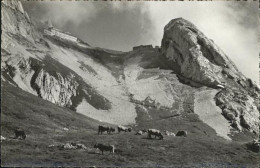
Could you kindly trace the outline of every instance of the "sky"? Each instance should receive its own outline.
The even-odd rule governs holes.
[[[55,27],[70,32],[74,35],[93,46],[122,51],[130,51],[133,46],[150,44],[160,46],[163,35],[163,28],[170,20],[180,17],[190,21],[198,27],[206,36],[214,41],[231,59],[237,66],[240,71],[258,84],[259,79],[258,58],[259,53],[258,46],[258,29],[259,25],[258,12],[258,1],[241,1],[237,2],[217,1],[201,1],[197,2],[181,1],[136,1],[132,2],[116,1],[110,2],[101,1],[97,2],[91,1],[32,1],[24,1],[23,5],[29,16],[43,22],[50,19]]]

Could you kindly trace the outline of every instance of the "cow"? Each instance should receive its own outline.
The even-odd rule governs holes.
[[[174,136],[176,135],[172,132],[170,132],[166,130],[164,130],[165,134],[165,135],[170,136]]]
[[[145,130],[140,130],[136,132],[135,135],[142,135],[148,131]]]
[[[17,129],[14,131],[15,135],[15,139],[19,138],[20,139],[25,139],[26,137],[25,132],[21,129]]]
[[[154,135],[156,139],[156,137],[157,137],[162,140],[163,138],[163,136],[159,130],[153,129],[148,129],[148,138],[151,138],[151,135]]]
[[[177,136],[182,136],[186,137],[187,135],[187,131],[178,131],[176,135]]]
[[[98,130],[98,134],[101,134],[106,131],[108,135],[110,132],[111,128],[107,126],[103,126],[99,125]]]
[[[115,132],[115,128],[111,127],[110,126],[109,131],[110,133]]]
[[[133,129],[129,127],[129,128],[119,125],[118,128],[118,133],[122,132],[120,131],[125,132],[131,132],[132,130]]]
[[[96,144],[95,143],[94,148],[98,149],[102,152],[102,156],[104,151],[109,151],[110,153],[114,153],[115,149],[114,145],[106,145],[100,144]]]

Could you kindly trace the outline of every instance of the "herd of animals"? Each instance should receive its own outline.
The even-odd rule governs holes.
[[[147,134],[148,139],[152,139],[152,137],[153,135],[156,140],[157,136],[159,140],[163,140],[164,138],[163,133],[160,132],[160,130],[154,129],[150,129],[146,130],[144,129],[135,132],[135,135],[142,135]],[[100,144],[94,144],[94,148],[99,149],[102,153],[103,156],[104,151],[107,151],[111,153],[118,153],[123,152],[119,149],[115,149],[115,146],[113,145],[107,145],[98,143]],[[112,127],[108,126],[100,125],[98,127],[98,135],[101,134],[103,134],[105,131],[107,134],[111,134],[117,131],[116,130],[116,129]],[[23,141],[26,137],[25,131],[21,129],[17,129],[14,131],[15,135],[14,139],[23,139]],[[164,135],[169,136],[182,136],[186,137],[187,135],[187,131],[179,131],[175,134],[166,130],[164,130]],[[117,128],[118,133],[123,132],[132,132],[132,128],[119,125]]]
[[[147,133],[147,137],[150,139],[151,139],[153,135],[156,140],[157,136],[159,140],[163,140],[164,138],[163,133],[160,132],[160,130],[154,129],[147,129],[149,130],[144,129],[136,132],[135,135],[142,135]],[[102,153],[103,156],[104,151],[108,151],[111,153],[118,153],[122,151],[118,149],[115,149],[115,146],[113,145],[96,144],[95,143],[94,148],[99,149]],[[116,131],[116,129],[112,127],[108,126],[103,126],[99,125],[98,128],[98,134],[102,134],[105,132],[107,132],[107,134],[110,134]],[[164,130],[164,135],[169,136],[182,136],[186,137],[187,135],[187,131],[178,131],[175,135],[175,133]],[[118,133],[123,132],[131,132],[132,130],[132,128],[119,125],[117,128],[118,132]]]
[[[164,136],[182,136],[186,137],[187,135],[187,131],[182,130],[177,132],[175,135],[175,133],[164,130],[164,134],[159,131],[161,130],[153,129],[147,129],[149,130],[144,129],[142,130],[136,131],[134,135],[142,135],[147,134],[147,138],[151,140],[153,135],[155,139],[158,138],[159,140],[163,140],[164,138]],[[119,154],[123,151],[119,149],[116,149],[114,145],[107,145],[99,143],[97,144],[95,144],[94,147],[95,149],[99,149],[103,156],[104,151],[107,151],[113,154],[114,153]],[[102,134],[106,132],[107,134],[111,134],[116,132],[116,128],[109,126],[99,125],[98,128],[98,135]],[[17,129],[14,131],[14,135],[15,133],[14,139],[20,139],[24,140],[26,137],[25,131],[21,129]],[[251,148],[253,147],[252,151],[259,152],[260,150],[260,145],[259,138],[258,140],[254,140],[253,144],[249,147]],[[119,125],[118,127],[117,125],[117,131],[118,133],[125,132],[132,132],[132,128]]]

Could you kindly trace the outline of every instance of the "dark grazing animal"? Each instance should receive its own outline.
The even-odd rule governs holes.
[[[115,128],[106,126],[101,126],[101,124],[98,128],[98,134],[102,134],[103,132],[107,132],[107,134],[110,134],[111,132],[115,132]]]
[[[101,134],[106,131],[108,134],[109,132],[109,127],[107,126],[103,126],[99,125],[98,128],[98,134]]]
[[[114,145],[106,145],[100,144],[96,144],[95,143],[94,148],[98,149],[102,152],[102,156],[104,151],[109,151],[110,153],[114,153],[115,149]]]
[[[133,129],[129,127],[125,127],[120,125],[118,127],[118,133],[122,132],[120,131],[125,132],[131,132],[132,130]]]
[[[176,135],[177,136],[185,136],[186,138],[187,134],[187,131],[178,131]]]
[[[15,139],[19,138],[23,139],[27,138],[26,137],[24,130],[20,129],[17,129],[14,131],[15,135]]]
[[[148,129],[148,138],[153,138],[150,136],[154,135],[156,139],[156,137],[157,137],[162,140],[163,139],[163,135],[162,134],[159,130],[153,129]]]
[[[109,133],[110,131],[109,127],[107,126],[103,126],[99,125],[98,130],[98,134],[103,134],[101,133],[105,132]]]
[[[112,127],[111,126],[109,131],[110,133],[115,132],[115,128]]]

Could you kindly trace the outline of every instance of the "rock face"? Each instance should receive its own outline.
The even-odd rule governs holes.
[[[24,90],[38,96],[55,104],[62,106],[70,107],[72,104],[72,97],[75,97],[79,85],[72,75],[64,76],[57,72],[51,74],[45,70],[40,66],[34,66],[35,62],[32,58],[22,58],[17,56],[13,58],[9,58],[5,63],[2,68],[2,72],[8,72],[11,76],[16,85],[17,85]]]
[[[224,71],[233,78],[237,77],[239,73],[235,66],[221,50],[210,40],[191,23],[181,18],[170,21],[165,27],[164,30],[164,36],[162,42],[162,52],[164,56],[165,56],[174,63],[174,66],[178,66],[179,73],[185,77],[199,83],[210,86],[216,86],[222,84],[225,80],[224,74],[221,72]]]
[[[243,128],[254,132],[259,133],[259,115],[258,106],[259,106],[258,102],[259,102],[258,98],[251,97],[246,91],[239,89],[241,90],[234,88],[227,88],[218,93],[215,98],[216,100],[216,105],[217,105],[222,109],[222,113],[230,122],[231,120],[231,126],[242,132]]]
[[[71,98],[76,95],[77,88],[79,84],[75,81],[74,82],[73,76],[65,78],[61,75],[62,74],[57,73],[57,78],[49,74],[49,73],[42,69],[39,73],[35,80],[34,87],[37,88],[38,93],[40,97],[51,102],[61,106],[66,106],[70,107],[72,104]]]
[[[162,42],[162,55],[172,62],[172,67],[177,73],[188,80],[190,80],[210,87],[222,89],[215,97],[216,103],[222,110],[222,114],[231,122],[231,126],[239,130],[246,129],[258,133],[259,131],[259,115],[258,106],[260,92],[258,87],[249,79],[240,73],[232,61],[215,45],[213,41],[209,39],[190,22],[181,18],[174,19],[167,24],[164,29],[164,36]]]
[[[3,35],[2,39],[5,35],[5,33],[18,34],[22,36],[28,38],[26,39],[34,43],[34,40],[39,38],[41,36],[35,30],[32,24],[28,15],[24,10],[20,1],[16,0],[3,0],[5,1],[1,1],[1,10],[2,8],[1,15],[2,16],[1,19],[2,23],[6,23],[1,25],[3,34]]]

